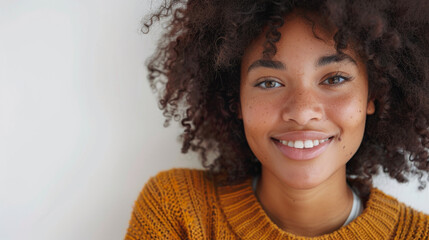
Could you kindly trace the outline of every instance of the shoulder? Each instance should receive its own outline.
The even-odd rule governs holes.
[[[166,181],[176,180],[184,178],[204,178],[208,176],[209,174],[207,170],[190,169],[184,168],[176,168],[168,170],[159,172],[158,174],[150,179],[150,181]]]
[[[429,215],[415,209],[399,201],[395,198],[377,189],[373,189],[371,192],[370,198],[367,203],[367,207],[381,210],[380,213],[383,217],[384,223],[393,220],[391,226],[396,225],[394,235],[397,237],[394,239],[429,239]]]
[[[135,203],[127,234],[125,239],[166,239],[166,235],[170,239],[190,239],[189,234],[199,233],[207,219],[200,216],[207,216],[207,213],[215,203],[215,198],[214,184],[210,181],[208,172],[200,170],[180,169],[172,169],[172,170],[160,172],[146,183]],[[197,224],[194,223],[194,219],[203,219]]]
[[[429,239],[429,215],[415,209],[405,204],[406,203],[399,202],[400,209],[400,213],[398,223],[397,235],[408,236],[407,240],[408,239]]]
[[[200,191],[212,186],[213,184],[210,173],[204,170],[188,169],[170,169],[172,170],[163,171],[159,173],[155,176],[149,179],[149,180],[143,189],[150,188],[160,193],[174,191],[172,192],[182,193],[183,190],[188,189],[186,190]]]
[[[210,172],[204,170],[186,169],[174,169],[166,171],[162,171],[148,181],[144,187],[139,197],[140,198],[150,199],[152,201],[160,203],[163,207],[173,205],[182,209],[186,209],[211,205],[216,201],[216,196],[215,183],[211,180],[211,176]]]
[[[413,208],[405,203],[400,201],[396,198],[378,189],[374,188],[373,190],[372,188],[370,200],[375,201],[380,201],[381,205],[383,205],[387,207],[397,206],[397,207],[401,213],[403,212],[407,214],[411,214],[414,216],[418,216],[425,219],[429,219],[429,214],[427,214]],[[405,215],[401,217],[408,217],[408,215]]]

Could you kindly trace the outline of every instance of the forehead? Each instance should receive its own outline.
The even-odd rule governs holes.
[[[277,51],[273,58],[274,59],[282,58],[284,54],[288,55],[295,58],[306,53],[322,54],[327,55],[336,53],[335,44],[333,39],[334,31],[325,23],[317,20],[321,19],[310,15],[304,15],[295,13],[291,13],[285,17],[283,26],[276,30],[281,33],[280,41],[273,43],[276,47]],[[263,58],[263,53],[268,38],[266,37],[268,28],[265,28],[263,32],[246,48],[243,58],[243,64],[246,65],[246,60],[254,60]]]

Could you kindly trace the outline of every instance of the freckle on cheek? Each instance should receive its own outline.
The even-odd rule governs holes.
[[[338,141],[341,141],[342,140],[341,137],[338,137]]]

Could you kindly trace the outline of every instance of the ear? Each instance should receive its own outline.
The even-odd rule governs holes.
[[[367,109],[366,111],[367,115],[371,115],[374,114],[375,110],[375,106],[374,101],[373,99],[370,99],[367,104]]]

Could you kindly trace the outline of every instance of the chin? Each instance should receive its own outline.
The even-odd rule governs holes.
[[[305,190],[314,188],[322,184],[324,179],[322,176],[316,176],[313,174],[292,174],[292,176],[286,176],[281,180],[291,188],[299,190]]]

